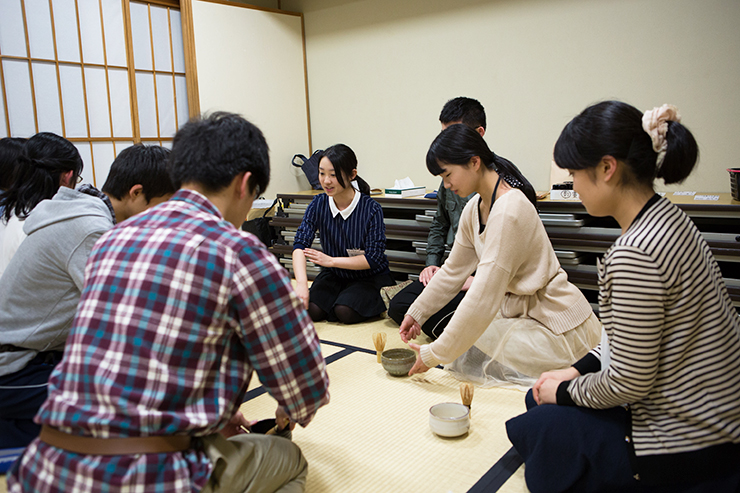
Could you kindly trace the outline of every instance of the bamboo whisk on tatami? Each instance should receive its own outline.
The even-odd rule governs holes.
[[[376,350],[377,358],[377,362],[381,364],[381,355],[384,349],[386,343],[387,337],[387,333],[374,333],[372,337],[373,337],[373,342]]]
[[[468,383],[460,383],[460,392],[463,405],[467,406],[469,410],[471,409],[472,401],[473,400],[474,388],[472,384]],[[469,416],[473,413],[470,411]]]

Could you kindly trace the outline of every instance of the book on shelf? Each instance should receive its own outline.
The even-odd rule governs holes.
[[[427,192],[424,186],[418,186],[420,187],[400,188],[385,188],[385,194],[387,195],[403,197],[409,197],[423,195]]]

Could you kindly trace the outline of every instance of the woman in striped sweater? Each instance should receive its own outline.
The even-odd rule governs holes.
[[[569,369],[543,373],[527,397],[528,412],[507,422],[508,436],[526,463],[525,475],[530,491],[651,491],[740,492],[740,325],[717,264],[696,226],[678,207],[653,192],[653,179],[662,178],[666,184],[682,182],[692,170],[698,157],[697,144],[673,106],[665,105],[644,114],[626,103],[607,101],[587,108],[566,126],[555,146],[555,163],[571,172],[575,188],[590,215],[615,217],[623,232],[599,264],[600,312],[605,331],[600,345]]]
[[[325,193],[315,197],[309,205],[294,240],[293,265],[296,281],[296,289],[314,321],[325,320],[353,324],[381,314],[386,309],[380,294],[380,288],[395,283],[391,276],[385,250],[386,239],[382,209],[378,203],[369,197],[370,187],[357,174],[357,160],[353,151],[345,144],[337,144],[324,151],[319,163],[319,179]],[[309,290],[307,283],[306,258],[322,268]],[[318,230],[322,248],[318,250],[310,248]]]

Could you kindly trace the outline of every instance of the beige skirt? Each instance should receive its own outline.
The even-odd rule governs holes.
[[[556,334],[536,320],[527,317],[515,318],[505,318],[499,313],[483,334],[467,352],[444,367],[460,380],[470,381],[482,387],[507,387],[525,390],[531,387],[542,372],[569,367],[585,355],[600,342],[602,326],[597,317],[593,314],[580,325],[562,334]]]

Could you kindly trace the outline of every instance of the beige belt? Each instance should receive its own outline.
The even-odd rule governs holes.
[[[86,437],[69,434],[43,424],[39,437],[41,441],[58,448],[71,452],[88,455],[129,455],[176,452],[190,449],[191,440],[190,436],[179,435],[119,438],[104,438]]]

